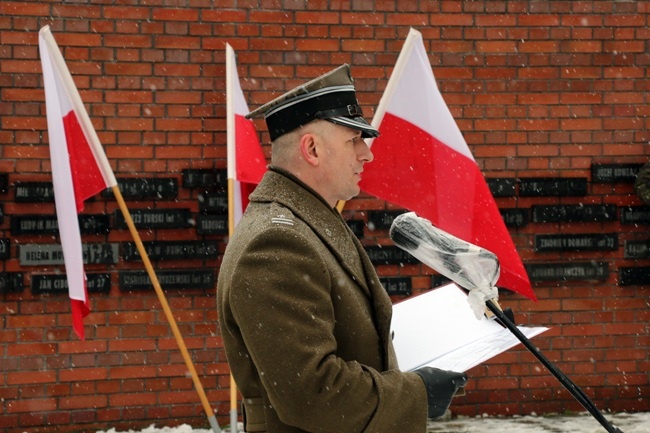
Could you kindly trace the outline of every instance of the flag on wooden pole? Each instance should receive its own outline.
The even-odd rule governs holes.
[[[387,201],[404,207],[431,221],[435,226],[459,238],[493,252],[498,257],[501,267],[501,276],[496,284],[536,300],[527,274],[484,177],[438,89],[420,32],[411,29],[375,114],[372,124],[382,133],[371,143],[374,160],[365,166],[360,186],[363,191]]]
[[[85,337],[83,323],[83,318],[89,314],[90,309],[83,263],[81,237],[79,228],[78,215],[84,208],[84,201],[107,188],[117,185],[116,180],[69,71],[48,26],[44,26],[39,33],[39,47],[43,72],[48,130],[56,210],[71,303],[73,329],[82,341]]]
[[[238,222],[248,203],[248,196],[260,181],[266,170],[266,160],[253,121],[244,117],[249,111],[241,86],[237,71],[235,52],[230,45],[226,43],[227,127],[227,165],[228,179],[233,181],[233,209],[234,225]]]
[[[227,166],[228,188],[229,236],[232,234],[248,203],[248,196],[260,181],[266,170],[266,162],[254,124],[251,120],[244,117],[249,111],[241,86],[237,71],[236,56],[232,47],[226,43],[226,69],[227,133]],[[237,388],[231,373],[230,378],[230,417],[231,425],[237,425]]]
[[[73,326],[80,339],[84,338],[82,318],[89,312],[81,250],[81,243],[77,212],[83,209],[83,201],[108,187],[112,190],[165,314],[190,374],[213,432],[220,433],[220,428],[206,395],[158,279],[123,198],[98,137],[91,123],[69,71],[48,26],[44,26],[39,33],[39,48],[42,60],[46,100],[46,106],[56,208],[67,276],[72,302]]]

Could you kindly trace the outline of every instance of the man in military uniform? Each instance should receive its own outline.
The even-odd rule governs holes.
[[[337,201],[349,199],[358,194],[364,165],[374,157],[363,139],[378,136],[379,132],[362,118],[348,64],[342,66],[295,89],[252,112],[249,116],[264,115],[272,141],[272,164],[250,199],[250,203],[227,246],[218,278],[218,307],[220,327],[231,371],[242,397],[246,432],[346,432],[425,433],[427,419],[441,416],[447,409],[454,393],[467,382],[464,374],[425,367],[414,372],[400,372],[389,334],[392,306],[364,249],[335,208]]]

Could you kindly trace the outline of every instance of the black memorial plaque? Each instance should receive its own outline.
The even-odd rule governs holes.
[[[398,210],[396,211],[368,211],[368,221],[367,225],[370,231],[377,230],[384,230],[390,228],[395,218],[406,212],[403,210]]]
[[[645,266],[643,267],[623,267],[619,268],[619,285],[623,286],[638,285],[650,285],[650,266]]]
[[[20,215],[18,216],[11,216],[10,229],[12,235],[29,235],[58,234],[58,221],[56,216],[52,215]],[[109,215],[99,214],[89,214],[87,215],[78,215],[79,225],[81,234],[104,234],[110,232],[110,219]]]
[[[600,222],[615,221],[617,216],[617,209],[616,205],[607,204],[605,205],[532,205],[533,222]]]
[[[621,208],[621,224],[629,225],[646,224],[650,224],[650,206],[626,206]]]
[[[181,260],[186,259],[190,260],[199,259],[213,259],[218,257],[218,241],[207,240],[205,241],[158,241],[146,242],[143,244],[148,256],[152,260]],[[129,261],[140,260],[140,256],[135,243],[129,242],[123,245],[123,257],[125,261]]]
[[[530,210],[521,208],[506,208],[499,210],[506,226],[509,227],[522,227],[526,226],[529,222],[530,218]]]
[[[10,229],[12,235],[27,235],[54,234],[58,233],[58,221],[56,216],[50,215],[23,215],[19,216],[11,216]]]
[[[548,263],[542,263],[526,264],[525,267],[529,276],[531,281],[576,281],[580,280],[589,281],[604,281],[608,279],[609,275],[608,262],[593,262]]]
[[[558,196],[582,196],[587,195],[587,178],[563,178],[550,177],[546,178],[522,178],[519,180],[520,184],[519,189],[519,195],[523,197]]]
[[[0,173],[0,193],[4,193],[3,194],[8,192],[8,174],[6,173]]]
[[[227,188],[227,173],[226,169],[184,169],[182,173],[182,185],[186,188],[213,188],[220,189],[225,191]]]
[[[362,220],[355,219],[353,220],[347,220],[346,222],[354,234],[357,238],[363,238],[364,234],[365,222]]]
[[[516,180],[511,178],[489,178],[485,180],[494,198],[495,197],[514,197],[516,194]]]
[[[18,246],[19,250],[19,261],[21,266],[31,266],[60,265],[64,264],[63,250],[61,244],[23,244]],[[118,263],[119,253],[119,244],[115,243],[83,243],[82,250],[83,260],[85,264],[114,264]]]
[[[10,258],[10,239],[6,238],[1,238],[0,241],[0,259],[6,259]]]
[[[84,234],[106,234],[110,232],[110,216],[106,214],[91,214],[87,215],[79,215],[79,222],[80,232]]]
[[[620,164],[601,164],[595,163],[591,165],[591,170],[592,182],[597,183],[632,183],[635,181],[638,171],[644,165],[640,163]]]
[[[118,186],[122,195],[125,200],[142,200],[149,199],[153,200],[160,199],[173,199],[178,197],[178,180],[175,178],[121,178],[117,180]],[[113,198],[113,193],[112,189],[106,189],[102,195],[107,198]]]
[[[198,193],[199,211],[203,213],[216,214],[228,214],[228,197],[227,193],[223,192],[206,192]]]
[[[192,216],[189,208],[173,208],[169,209],[134,209],[130,210],[131,217],[136,227],[140,229],[155,229],[178,228],[187,228],[192,226]],[[127,228],[127,224],[120,210],[115,210],[115,223],[116,227],[122,229]]]
[[[624,258],[629,259],[650,259],[650,240],[642,240],[638,241],[628,240],[624,244]]]
[[[22,203],[33,203],[54,202],[54,191],[52,182],[16,182],[15,187],[15,201]]]
[[[438,274],[431,276],[431,287],[434,288],[451,283],[452,281],[448,278],[442,275]]]
[[[196,219],[196,224],[197,234],[202,235],[210,235],[214,234],[219,235],[223,235],[228,233],[228,215],[198,215]]]
[[[565,251],[613,251],[618,249],[618,234],[614,233],[595,233],[591,234],[556,234],[534,235],[534,247],[536,252]]]
[[[211,289],[215,288],[215,271],[203,269],[187,269],[183,270],[169,270],[157,271],[156,274],[160,284],[163,289]],[[153,290],[153,286],[149,277],[146,271],[121,271],[119,274],[119,283],[121,291],[130,291]]]
[[[18,293],[23,292],[24,288],[23,281],[23,273],[15,272],[0,272],[0,293]]]
[[[68,281],[65,274],[34,274],[31,278],[31,290],[33,294],[69,294]],[[109,273],[91,273],[86,274],[87,280],[87,288],[89,293],[102,294],[106,294],[110,293],[111,285],[111,277]]]
[[[415,264],[420,262],[410,254],[396,246],[367,246],[365,249],[372,263],[376,265],[405,264]]]
[[[410,277],[380,277],[380,281],[382,285],[387,292],[389,296],[410,296],[412,293],[412,282]]]

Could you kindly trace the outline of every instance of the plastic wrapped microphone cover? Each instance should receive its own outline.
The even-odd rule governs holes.
[[[391,226],[389,234],[394,244],[411,254],[425,264],[451,280],[461,287],[467,290],[489,290],[496,286],[500,271],[500,267],[497,256],[489,251],[460,239],[432,225],[430,221],[417,215],[413,212],[407,212],[396,217]]]

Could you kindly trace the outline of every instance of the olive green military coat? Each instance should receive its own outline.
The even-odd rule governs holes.
[[[218,278],[218,303],[219,323],[230,368],[243,398],[247,432],[409,433],[426,431],[427,396],[423,382],[416,374],[399,372],[389,333],[392,305],[361,245],[338,213],[313,191],[291,175],[280,170],[270,169],[251,196],[249,205],[227,246]]]

